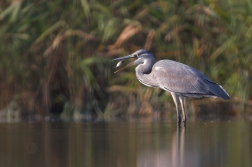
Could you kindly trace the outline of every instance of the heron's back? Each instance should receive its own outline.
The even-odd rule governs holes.
[[[215,83],[208,78],[203,74],[197,70],[187,65],[177,62],[170,60],[161,60],[154,64],[152,71],[152,73],[158,84],[160,88],[177,94],[183,96],[199,98],[200,97],[219,97],[226,100],[229,99],[229,95],[227,93],[221,86],[216,83]]]

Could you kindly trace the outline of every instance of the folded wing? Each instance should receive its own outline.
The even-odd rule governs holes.
[[[229,99],[229,97],[227,93],[221,86],[216,83],[215,83],[208,78],[203,74],[197,70],[191,67],[181,63],[169,60],[162,60],[160,61],[159,61],[153,66],[152,73],[158,84],[160,88],[161,88],[168,91],[177,93],[177,94],[190,97],[219,97],[223,99]]]

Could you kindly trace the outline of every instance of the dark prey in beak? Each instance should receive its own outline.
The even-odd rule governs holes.
[[[129,56],[125,56],[111,60],[112,61],[118,61],[119,59],[119,61],[116,66],[115,68],[117,68],[121,66],[124,62],[125,59],[133,58],[137,58],[136,57],[135,55],[127,55]],[[115,73],[116,73],[124,69],[133,65],[134,65],[134,61],[128,64],[124,67],[121,68],[114,72]]]
[[[124,62],[124,60],[120,61],[119,61],[116,66],[115,68],[117,68],[121,66]]]

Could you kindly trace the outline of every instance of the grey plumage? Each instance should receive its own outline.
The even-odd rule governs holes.
[[[135,70],[137,79],[143,84],[147,86],[154,87],[158,87],[167,91],[171,92],[173,98],[176,106],[177,116],[178,121],[179,125],[181,121],[180,113],[178,108],[178,104],[180,100],[182,111],[183,117],[183,121],[186,122],[186,116],[184,108],[184,97],[191,97],[195,98],[208,97],[221,98],[225,100],[229,100],[229,95],[219,84],[215,83],[208,78],[203,74],[197,70],[189,66],[175,61],[169,60],[161,60],[155,63],[155,57],[149,52],[143,49],[142,49],[135,52],[130,55],[115,59],[111,61],[119,60],[121,61],[125,59],[132,58],[136,58],[136,60],[125,67],[115,72],[117,72],[127,67],[134,65],[138,65]]]
[[[191,67],[181,63],[169,60],[160,60],[162,61],[158,61],[154,66],[153,65],[152,72],[149,74],[154,76],[152,77],[155,78],[157,83],[159,87],[170,92],[175,92],[176,94],[188,97],[193,97],[197,98],[206,97],[218,97],[226,100],[230,98],[229,97],[224,89],[219,85],[215,83],[208,78],[200,72],[197,70]]]

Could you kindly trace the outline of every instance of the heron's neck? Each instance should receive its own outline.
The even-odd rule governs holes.
[[[136,76],[139,81],[143,84],[147,86],[156,87],[158,86],[156,82],[155,83],[155,78],[153,76],[151,71],[152,69],[152,67],[154,63],[150,62],[146,62],[143,64],[141,64],[137,66],[135,70],[136,72]]]

